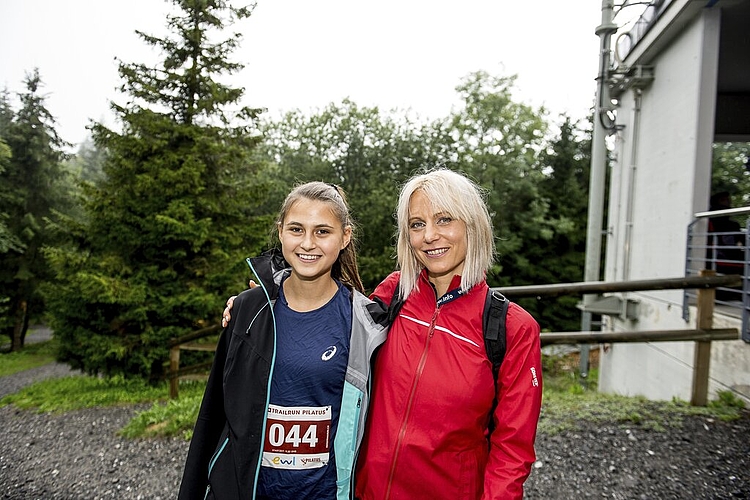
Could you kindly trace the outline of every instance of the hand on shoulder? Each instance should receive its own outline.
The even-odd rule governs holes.
[[[233,307],[234,302],[237,297],[236,295],[232,296],[227,300],[225,308],[222,315],[222,319],[221,323],[223,328],[226,328],[231,319],[231,311]],[[248,284],[250,289],[254,288],[258,286],[253,280],[250,280]]]

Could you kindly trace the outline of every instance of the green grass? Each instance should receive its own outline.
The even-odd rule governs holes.
[[[51,340],[43,342],[26,344],[24,348],[20,351],[4,353],[0,353],[0,376],[4,376],[8,375],[54,362],[55,358],[56,345],[56,341]]]
[[[543,365],[544,383],[543,402],[538,431],[544,434],[553,434],[576,429],[580,421],[608,424],[618,424],[660,430],[679,426],[688,415],[701,415],[722,420],[738,419],[743,413],[744,403],[730,392],[719,393],[719,398],[705,407],[693,407],[684,401],[656,402],[637,397],[624,397],[597,393],[598,370],[592,368],[587,379],[581,379],[570,359],[545,356]],[[121,435],[130,438],[177,436],[187,439],[191,437],[206,382],[180,382],[180,399],[169,401],[167,383],[153,387],[142,381],[119,378],[108,379],[85,376],[73,376],[64,378],[41,381],[0,400],[0,406],[11,404],[23,409],[31,409],[42,412],[64,412],[88,407],[143,404],[151,404],[147,409],[137,412],[135,416],[121,431]],[[18,358],[38,356],[38,352],[25,351]],[[27,361],[18,361],[18,366],[30,366]]]
[[[192,436],[193,428],[195,423],[205,387],[205,382],[193,382],[180,382],[180,395],[178,399],[170,400],[166,402],[156,402],[148,409],[137,414],[121,431],[121,435],[128,438],[174,436],[181,436],[189,440]]]
[[[42,412],[60,413],[78,409],[103,406],[128,405],[151,402],[161,399],[165,399],[168,393],[167,385],[163,383],[157,386],[151,386],[139,379],[125,379],[121,377],[114,377],[109,379],[86,376],[69,376],[61,378],[47,379],[28,386],[16,393],[6,396],[0,400],[0,406],[12,404],[21,409],[32,409]]]
[[[583,379],[578,375],[577,370],[565,357],[550,357],[545,357],[543,364],[544,384],[542,410],[538,428],[540,433],[553,434],[575,429],[579,421],[586,421],[596,423],[615,423],[625,425],[636,425],[643,428],[661,431],[671,427],[679,427],[686,416],[700,415],[725,421],[741,418],[744,402],[729,391],[719,392],[717,400],[712,401],[705,407],[695,407],[684,401],[676,399],[668,402],[660,401],[650,401],[642,397],[629,397],[597,393],[598,369],[591,369],[587,378]]]

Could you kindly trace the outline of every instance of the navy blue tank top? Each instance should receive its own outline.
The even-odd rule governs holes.
[[[261,499],[336,499],[336,476],[333,440],[336,431],[348,358],[352,316],[351,292],[337,281],[339,289],[332,299],[319,309],[302,313],[290,309],[281,288],[274,309],[277,328],[276,341],[277,346],[272,378],[261,471],[258,486],[258,494]]]

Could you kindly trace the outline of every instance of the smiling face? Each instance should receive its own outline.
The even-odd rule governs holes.
[[[349,243],[351,239],[351,227],[342,228],[342,225],[326,202],[301,198],[290,207],[283,220],[279,225],[278,232],[284,258],[292,268],[292,276],[303,281],[314,281],[323,278],[330,278],[331,270],[340,253]]]
[[[409,215],[408,222],[410,246],[417,259],[427,270],[430,281],[436,286],[439,296],[445,293],[454,275],[462,274],[467,252],[467,237],[466,226],[464,222],[453,218],[446,213],[436,213],[430,201],[423,191],[417,190],[412,195],[409,202]]]

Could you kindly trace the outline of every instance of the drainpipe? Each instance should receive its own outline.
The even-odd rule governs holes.
[[[597,77],[597,88],[592,140],[587,233],[584,278],[586,282],[600,280],[600,267],[603,227],[603,213],[607,158],[606,138],[613,124],[609,122],[608,112],[612,110],[612,106],[607,82],[610,69],[610,37],[617,31],[617,27],[613,22],[613,14],[614,0],[603,0],[601,10],[601,23],[595,30],[596,35],[600,37],[600,50],[599,71]],[[591,331],[591,313],[585,309],[595,301],[596,295],[584,295],[581,327],[582,331]],[[589,345],[581,345],[580,371],[581,377],[587,377],[588,371]]]
[[[641,111],[642,92],[641,89],[634,89],[634,100],[633,121],[631,139],[631,156],[629,182],[628,189],[626,218],[625,225],[623,266],[623,280],[628,281],[630,278],[631,256],[632,234],[636,176],[637,170],[637,163],[636,159],[639,134],[639,126]]]

